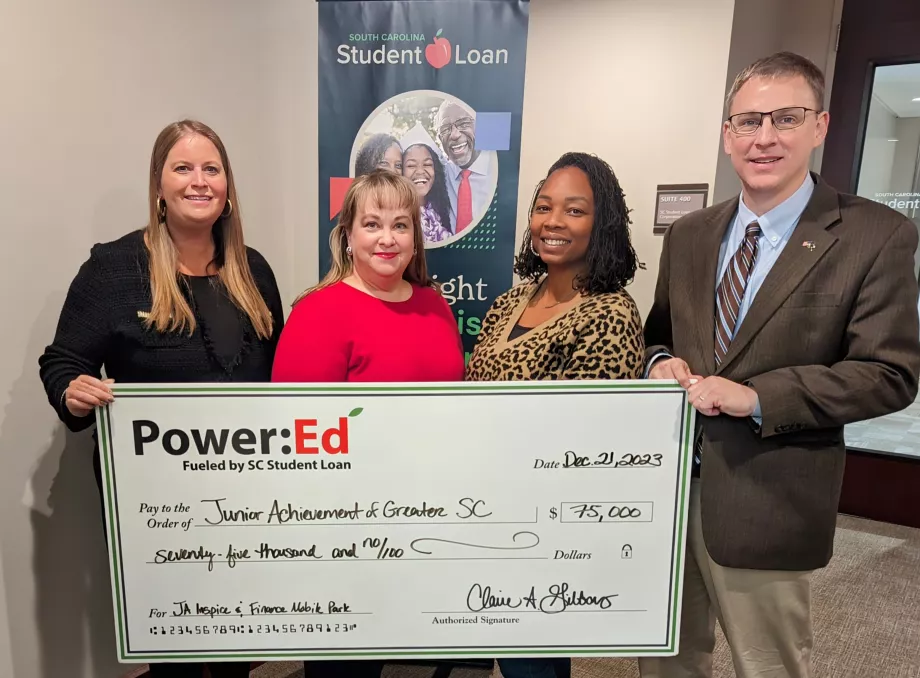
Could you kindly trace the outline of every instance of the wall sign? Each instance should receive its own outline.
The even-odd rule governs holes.
[[[663,235],[669,226],[677,219],[707,206],[709,188],[709,184],[673,184],[669,185],[658,185],[657,189],[654,234]]]

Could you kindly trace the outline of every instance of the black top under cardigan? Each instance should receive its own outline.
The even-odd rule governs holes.
[[[189,336],[188,331],[163,333],[145,327],[144,320],[151,309],[149,258],[142,231],[135,231],[112,242],[95,245],[72,283],[63,306],[54,339],[39,359],[40,373],[49,401],[62,421],[75,432],[95,424],[95,416],[77,417],[70,413],[62,400],[70,381],[83,374],[100,378],[103,365],[107,377],[122,383],[229,382],[270,382],[273,358],[284,320],[280,295],[271,267],[257,251],[247,247],[248,261],[252,275],[273,317],[273,331],[270,339],[260,339],[246,315],[230,303],[225,291],[219,287],[213,293],[193,295],[192,289],[200,289],[200,279],[181,286],[196,317],[196,330]],[[236,347],[228,346],[225,334],[217,341],[208,330],[216,326],[223,332],[232,331],[236,339]],[[238,323],[227,315],[228,307],[217,308],[219,301],[226,301],[237,315]]]

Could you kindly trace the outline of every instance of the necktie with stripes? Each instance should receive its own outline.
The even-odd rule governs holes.
[[[755,221],[746,227],[744,238],[739,248],[732,257],[717,289],[715,319],[715,359],[716,367],[720,365],[726,354],[733,338],[746,288],[758,251],[758,239],[761,233],[760,225]],[[696,468],[701,464],[703,438],[700,432],[696,442],[694,458]]]
[[[732,258],[723,276],[717,291],[715,325],[715,358],[716,366],[720,365],[726,354],[733,338],[746,288],[758,251],[758,239],[761,233],[760,225],[755,221],[748,225],[741,245]]]

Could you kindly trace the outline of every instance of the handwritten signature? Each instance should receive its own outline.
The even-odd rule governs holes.
[[[529,594],[524,596],[505,595],[501,590],[493,591],[491,586],[474,583],[468,592],[466,602],[468,610],[475,612],[506,609],[511,610],[520,608],[537,610],[547,614],[557,614],[574,607],[595,607],[601,610],[609,609],[612,605],[612,601],[618,594],[599,595],[589,594],[584,591],[571,588],[570,584],[564,583],[550,585],[546,594],[539,598],[535,586],[531,586]]]

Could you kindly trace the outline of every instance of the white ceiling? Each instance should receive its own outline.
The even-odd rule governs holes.
[[[899,117],[920,117],[920,101],[912,101],[920,98],[920,63],[905,65],[876,67],[873,90],[873,94],[880,99]]]

